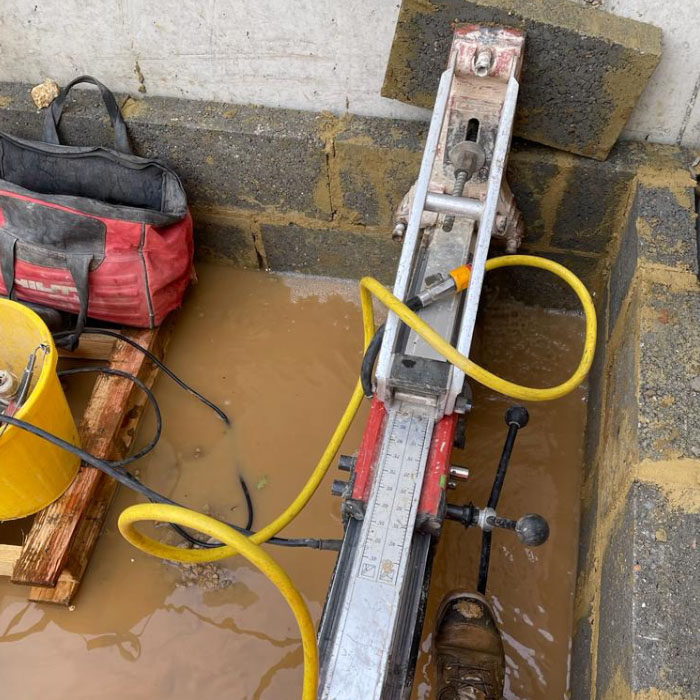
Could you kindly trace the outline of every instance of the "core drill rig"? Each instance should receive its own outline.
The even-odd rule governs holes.
[[[371,363],[364,362],[374,396],[371,411],[357,457],[342,456],[339,465],[350,477],[333,483],[334,494],[342,497],[345,533],[319,631],[320,671],[320,700],[397,700],[409,696],[429,582],[433,551],[446,517],[483,529],[484,538],[478,588],[485,589],[492,528],[513,529],[529,547],[545,541],[549,528],[542,517],[531,513],[516,521],[500,517],[495,510],[516,432],[528,422],[526,409],[514,406],[507,414],[508,434],[492,495],[486,508],[448,504],[445,493],[452,480],[469,476],[465,469],[451,466],[451,454],[471,405],[471,393],[464,373],[390,312],[384,328],[374,374]],[[517,251],[522,237],[522,221],[504,177],[518,93],[525,35],[516,30],[469,25],[456,28],[447,66],[440,80],[418,179],[397,210],[394,236],[404,239],[393,292],[463,355],[469,356],[491,238],[497,238],[508,254]]]

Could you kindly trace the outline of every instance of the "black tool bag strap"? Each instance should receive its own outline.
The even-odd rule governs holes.
[[[0,270],[7,293],[7,297],[11,299],[13,297],[15,277],[15,263],[17,238],[13,236],[5,234],[0,237]]]
[[[75,328],[57,341],[57,345],[70,351],[75,350],[79,343],[80,337],[86,324],[87,318],[89,299],[89,271],[93,258],[91,255],[66,255],[66,264],[73,278],[79,299],[80,305],[80,311],[77,317]]]
[[[46,113],[43,132],[43,141],[57,145],[61,144],[58,132],[58,127],[67,97],[71,89],[76,85],[82,83],[89,83],[98,87],[113,126],[115,139],[115,149],[126,154],[133,154],[130,144],[125,123],[113,93],[103,84],[92,76],[84,75],[76,78],[63,88]]]

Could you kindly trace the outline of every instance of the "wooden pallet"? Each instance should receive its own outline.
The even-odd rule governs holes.
[[[23,545],[0,544],[0,576],[9,576],[13,583],[28,587],[28,599],[34,601],[70,605],[78,589],[103,526],[117,483],[96,469],[83,464],[74,481],[61,498],[37,514]],[[83,448],[98,457],[111,460],[124,458],[134,441],[147,398],[132,382],[122,377],[98,375],[79,428]],[[141,353],[123,341],[97,336],[83,336],[79,352],[64,355],[83,360],[109,360],[109,366],[137,375],[148,387],[153,386],[159,369]],[[172,322],[153,330],[122,329],[123,333],[161,358],[171,336]]]

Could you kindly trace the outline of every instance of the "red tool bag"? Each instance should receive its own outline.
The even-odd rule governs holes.
[[[172,170],[157,161],[134,155],[130,147],[126,126],[114,96],[103,84],[89,76],[78,77],[65,87],[47,111],[42,141],[29,141],[0,132],[0,294],[78,314],[77,327],[66,345],[75,345],[88,317],[139,327],[155,327],[180,303],[193,273],[193,230],[182,182]],[[115,132],[115,148],[61,146],[57,129],[70,88],[83,81],[98,86]]]

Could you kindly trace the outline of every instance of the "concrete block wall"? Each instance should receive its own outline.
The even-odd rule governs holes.
[[[604,160],[618,137],[661,57],[661,30],[653,26],[600,11],[592,12],[585,6],[559,0],[403,0],[381,94],[415,105],[432,107],[440,75],[447,62],[455,23],[508,26],[524,32],[526,38],[514,132],[517,136],[563,150]]]
[[[694,148],[700,147],[700,103],[697,98],[700,87],[700,46],[697,41],[698,4],[693,0],[685,0],[673,2],[658,2],[654,0],[602,0],[601,6],[609,11],[619,15],[651,23],[661,28],[663,32],[663,51],[660,63],[626,125],[625,138],[637,140],[648,140],[656,142],[681,144]]]
[[[369,273],[387,282],[393,278],[400,247],[390,237],[393,210],[417,176],[426,130],[421,122],[346,116],[167,98],[119,96],[135,152],[167,162],[181,175],[194,214],[198,256],[246,267],[356,278]],[[522,249],[564,261],[594,288],[603,270],[605,253],[619,225],[637,163],[646,151],[630,144],[622,144],[604,164],[541,147],[515,143],[507,173],[525,218],[526,238]],[[65,110],[60,129],[65,142],[83,145],[111,145],[112,137],[108,120],[96,92],[77,90]],[[27,138],[40,138],[43,116],[30,101],[28,84],[0,84],[0,130]],[[551,281],[530,284],[526,275],[500,276],[494,272],[492,288],[512,278],[508,292],[529,302],[568,308],[576,302]]]
[[[700,664],[697,653],[697,632],[700,628],[700,587],[696,584],[700,562],[700,433],[696,411],[700,387],[700,286],[698,282],[693,180],[686,169],[650,162],[639,167],[632,189],[623,233],[616,245],[600,308],[600,342],[591,381],[587,445],[572,674],[572,698],[604,700],[700,698]]]

